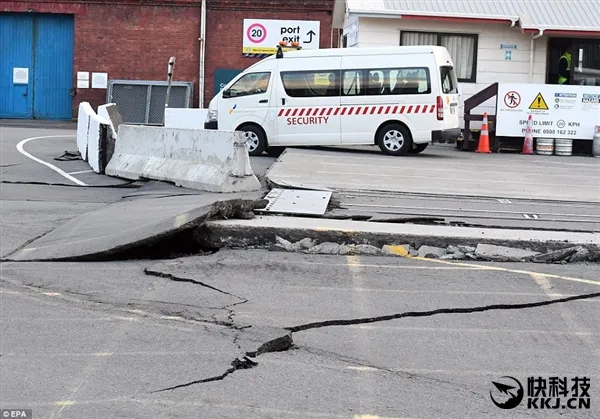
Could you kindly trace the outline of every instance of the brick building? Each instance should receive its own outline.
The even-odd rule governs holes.
[[[242,55],[243,19],[311,20],[320,22],[320,48],[337,46],[338,32],[332,30],[332,12],[334,0],[302,0],[292,3],[282,0],[206,0],[205,59],[201,59],[201,36],[202,0],[83,0],[39,0],[34,1],[0,1],[0,90],[8,93],[0,102],[0,118],[66,119],[76,115],[79,102],[88,101],[95,107],[106,102],[107,88],[96,88],[90,79],[88,86],[78,83],[78,72],[88,73],[91,80],[94,73],[106,74],[109,80],[128,80],[165,81],[168,58],[176,56],[174,81],[193,82],[192,107],[200,106],[200,85],[204,86],[204,106],[215,95],[215,75],[225,69],[233,75],[259,60]],[[50,94],[49,85],[54,91]]]

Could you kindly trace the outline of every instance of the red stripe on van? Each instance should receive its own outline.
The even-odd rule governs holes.
[[[320,114],[320,116],[324,115],[324,114],[327,110],[327,108],[322,108]]]
[[[291,107],[290,109],[289,107],[286,111],[286,112],[285,116],[287,117],[288,115],[289,117],[292,111]]]
[[[394,114],[398,111],[398,106],[394,106],[393,110],[392,111],[393,115]]]
[[[363,115],[368,113],[369,109],[369,107],[367,106],[365,107],[364,108],[364,109],[362,113]]]
[[[339,113],[341,109],[342,108],[335,108],[334,116],[337,116]],[[328,114],[329,116],[329,113]]]
[[[330,116],[334,110],[334,108],[329,108],[327,114],[327,116]]]
[[[297,108],[296,107],[293,111],[291,116],[296,116],[298,112],[299,109]]]
[[[420,111],[420,109],[421,105],[417,105],[415,111],[415,113],[419,113]]]
[[[386,109],[385,114],[389,114],[391,109],[391,106],[388,106]]]
[[[305,108],[301,108],[303,109],[300,109],[300,113],[298,115],[299,117],[303,115],[306,109]]]
[[[385,107],[384,106],[380,106],[379,109],[378,114],[382,114],[384,110]]]
[[[401,114],[405,112],[406,106],[402,106],[400,112]]]
[[[347,110],[348,110],[348,108],[344,108],[346,107],[342,108],[341,115],[345,115]]]
[[[284,116],[283,115],[285,111],[286,110],[282,108],[282,110],[281,108],[278,114],[278,117]]]
[[[377,108],[375,107],[371,107],[371,111],[370,113],[371,115],[374,114]]]
[[[412,113],[413,108],[412,104],[411,106],[409,106],[407,113]]]
[[[430,112],[431,113],[433,113],[435,111],[436,105],[431,105]]]
[[[428,108],[428,105],[424,105],[423,108],[422,113],[426,113]]]

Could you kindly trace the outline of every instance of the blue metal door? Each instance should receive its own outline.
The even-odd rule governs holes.
[[[73,15],[44,14],[35,16],[34,55],[34,89],[33,108],[34,118],[41,119],[72,119],[72,113],[73,64],[74,28]]]
[[[0,18],[0,118],[31,118],[33,114],[33,73],[33,21],[32,16],[23,14],[15,14],[1,13]]]
[[[74,24],[73,15],[43,14],[0,13],[0,118],[72,119],[73,57]]]

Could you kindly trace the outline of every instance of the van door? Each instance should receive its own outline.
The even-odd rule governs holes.
[[[284,57],[278,61],[278,75],[276,79],[277,101],[277,139],[275,144],[284,146],[341,145],[340,122],[340,72],[339,67],[341,60],[338,56],[325,59],[288,59]]]
[[[458,88],[458,84],[454,68],[451,66],[442,66],[440,69],[443,107],[443,130],[460,128],[460,96]]]
[[[270,134],[274,134],[268,128],[268,124],[265,124],[269,110],[271,93],[273,89],[274,79],[273,75],[271,71],[263,71],[249,72],[242,75],[227,88],[223,90],[222,95],[219,101],[218,118],[218,128],[221,130],[234,130],[242,124],[252,122],[262,126],[266,133],[268,139]]]

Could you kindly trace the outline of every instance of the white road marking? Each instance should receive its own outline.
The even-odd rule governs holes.
[[[94,172],[93,170],[84,170],[82,171],[71,172],[67,174],[71,175],[80,174]]]
[[[24,150],[24,145],[29,142],[34,140],[43,139],[56,138],[75,137],[75,135],[57,135],[53,136],[46,136],[34,137],[23,140],[17,144],[16,148],[20,153],[29,158],[47,167],[56,172],[67,179],[80,186],[87,186],[87,184],[79,180],[57,167],[51,164],[32,155]]]

